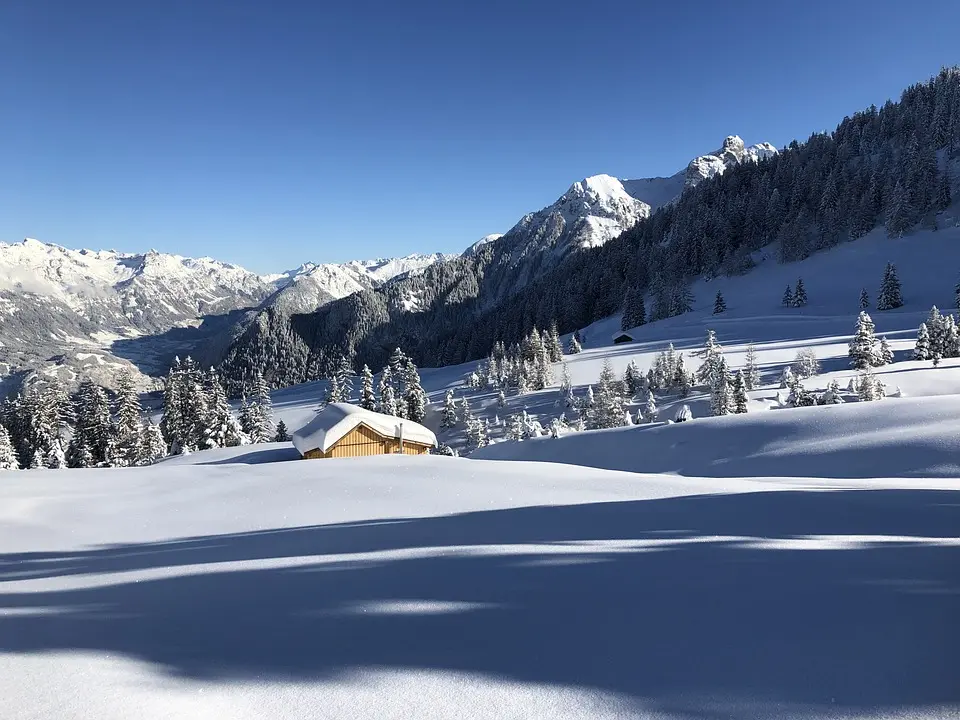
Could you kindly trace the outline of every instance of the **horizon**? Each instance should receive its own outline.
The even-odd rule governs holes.
[[[286,272],[300,265],[462,251],[485,235],[507,232],[524,214],[553,203],[573,182],[601,173],[624,179],[672,175],[731,135],[780,147],[835,127],[846,115],[898,98],[904,89],[959,61],[952,33],[960,8],[940,0],[919,3],[936,22],[904,27],[893,1],[773,7],[749,0],[718,8],[704,1],[687,8],[617,5],[601,16],[584,17],[574,2],[456,8],[427,0],[401,9],[386,3],[321,11],[296,0],[268,10],[253,2],[169,3],[161,10],[126,6],[117,0],[99,0],[80,8],[64,1],[40,10],[29,2],[0,9],[11,61],[0,72],[12,111],[0,123],[8,149],[0,193],[0,240],[13,244],[27,237],[69,248],[140,254],[148,250],[216,259],[265,275]]]

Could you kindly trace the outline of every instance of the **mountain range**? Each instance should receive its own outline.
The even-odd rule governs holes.
[[[264,276],[212,258],[190,258],[152,251],[141,254],[70,249],[32,239],[0,246],[0,372],[9,381],[39,374],[55,375],[69,386],[85,376],[109,388],[121,367],[135,371],[143,389],[152,389],[174,354],[191,352],[206,363],[219,363],[244,334],[263,326],[265,313],[284,319],[313,312],[329,302],[415,276],[436,265],[455,275],[459,264],[493,252],[501,272],[487,274],[492,284],[486,296],[490,302],[516,291],[573,252],[603,245],[698,183],[744,161],[757,161],[777,153],[767,142],[747,147],[738,136],[729,136],[718,151],[694,158],[686,167],[671,177],[622,180],[599,174],[572,184],[553,204],[524,216],[507,233],[487,235],[458,255],[424,254],[342,263],[307,263],[285,273]],[[417,311],[423,293],[409,292],[394,299],[401,312]]]

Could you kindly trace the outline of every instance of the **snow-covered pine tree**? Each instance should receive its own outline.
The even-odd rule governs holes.
[[[244,434],[227,401],[225,390],[214,368],[211,367],[207,374],[205,387],[207,399],[207,412],[204,424],[205,428],[202,446],[208,448],[233,447],[249,443],[249,438]]]
[[[803,307],[807,305],[808,299],[802,277],[797,280],[796,287],[793,294],[793,307]]]
[[[66,456],[67,465],[72,468],[105,467],[109,465],[114,453],[115,428],[112,422],[108,398],[103,389],[89,380],[84,380],[78,389],[76,403],[76,413],[77,420]]]
[[[203,372],[189,355],[182,363],[182,370],[180,374],[182,410],[185,428],[184,447],[194,451],[203,445],[206,430],[205,421],[207,417],[206,396],[204,389],[204,381]]]
[[[786,366],[782,371],[779,382],[779,389],[785,389],[791,387],[795,380],[794,374],[790,366]]]
[[[747,412],[748,399],[746,378],[743,370],[739,370],[735,376],[732,390],[733,402],[732,412],[738,414],[742,414]]]
[[[693,419],[692,412],[689,405],[685,404],[677,411],[674,420],[676,423],[685,422]]]
[[[596,392],[594,396],[594,403],[589,412],[588,421],[593,428],[610,428],[624,426],[624,400],[620,383],[616,378],[609,361],[605,359],[598,379]]]
[[[790,285],[787,285],[781,301],[783,307],[794,307],[794,298],[793,291]]]
[[[422,423],[426,415],[427,395],[422,387],[420,377],[416,366],[410,357],[406,359],[403,375],[404,380],[405,394],[404,398],[406,409],[405,417],[417,423]]]
[[[631,359],[627,365],[624,374],[624,385],[626,393],[630,397],[634,397],[639,391],[642,379],[642,375],[635,361]]]
[[[859,374],[858,379],[858,393],[860,401],[873,401],[879,399],[877,393],[877,383],[870,367],[866,366]]]
[[[730,413],[732,404],[732,391],[727,364],[725,359],[720,354],[713,378],[713,383],[711,389],[711,411],[714,416],[722,416]]]
[[[751,343],[746,347],[744,374],[747,389],[752,390],[757,389],[761,383],[759,368],[757,361],[756,350],[755,345]]]
[[[6,427],[0,424],[0,470],[18,470],[20,466],[19,460]]]
[[[927,325],[924,321],[919,327],[913,356],[915,360],[927,360],[931,358],[930,336]]]
[[[247,434],[250,442],[255,443],[269,442],[274,435],[272,401],[270,394],[269,387],[264,378],[261,371],[256,369],[250,389],[250,394],[246,417],[240,424],[243,432]]]
[[[861,290],[859,301],[859,306],[860,310],[864,310],[868,309],[870,305],[869,296],[865,288]]]
[[[707,330],[707,337],[703,348],[699,353],[703,359],[702,363],[696,374],[697,381],[712,387],[716,384],[721,365],[723,358],[723,348],[717,343],[715,331]],[[723,367],[727,366],[723,361]]]
[[[383,369],[380,375],[378,390],[379,392],[379,398],[378,411],[383,414],[397,416],[398,411],[397,406],[397,401],[392,380],[392,370],[388,364]]]
[[[146,419],[141,420],[141,431],[140,435],[141,445],[139,455],[139,465],[150,465],[160,460],[168,455],[168,448],[159,425],[158,425]]]
[[[875,328],[873,321],[865,311],[860,311],[857,321],[855,333],[849,344],[848,355],[851,361],[851,365],[854,369],[863,370],[874,366],[876,357],[876,340],[874,332]]]
[[[891,263],[887,263],[877,301],[877,310],[883,311],[898,308],[903,306],[901,285],[895,265]]]
[[[893,353],[885,336],[881,336],[879,339],[879,346],[877,351],[876,364],[878,366],[887,365],[893,362],[894,358]]]
[[[943,316],[944,323],[944,327],[942,335],[943,351],[944,357],[956,357],[960,356],[960,332],[957,327],[956,320],[951,312]]]
[[[292,440],[284,420],[280,419],[277,424],[273,442],[289,442]]]
[[[510,418],[507,435],[510,440],[521,441],[526,438],[526,431],[523,418],[521,414],[518,413],[511,416]]]
[[[116,434],[113,463],[118,466],[137,466],[142,464],[141,452],[143,448],[142,434],[143,430],[142,421],[143,412],[132,374],[125,370],[120,373],[117,382],[117,411]]]
[[[659,412],[655,399],[653,391],[648,391],[646,400],[643,407],[643,418],[646,422],[651,423],[656,422]]]
[[[452,389],[448,389],[445,394],[444,405],[441,412],[441,422],[440,427],[443,429],[449,429],[456,426],[458,418],[458,411],[453,391]]]
[[[466,423],[466,436],[468,448],[472,451],[486,446],[489,442],[487,428],[486,424],[481,420],[474,417],[471,413]]]
[[[579,332],[575,331],[572,335],[569,341],[568,346],[568,354],[578,354],[582,352],[582,344],[579,337]]]
[[[556,320],[552,320],[546,336],[545,343],[548,353],[550,362],[561,362],[563,357],[563,351],[559,336]]]
[[[373,375],[367,364],[363,364],[361,375],[360,407],[372,411],[376,411],[376,399],[374,391],[373,379]]]
[[[725,312],[727,308],[725,301],[721,292],[718,289],[715,299],[713,314],[719,314]]]

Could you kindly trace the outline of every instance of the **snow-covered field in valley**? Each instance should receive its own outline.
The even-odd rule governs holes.
[[[955,717],[958,698],[960,558],[958,482],[952,479],[701,478],[634,474],[555,464],[492,462],[451,458],[380,458],[295,462],[278,446],[203,452],[147,469],[9,472],[0,484],[0,691],[3,718],[340,717],[363,718],[692,718]]]

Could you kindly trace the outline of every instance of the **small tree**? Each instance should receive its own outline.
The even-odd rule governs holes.
[[[784,389],[791,388],[795,381],[794,374],[790,366],[786,366],[783,370],[780,377],[779,388]]]
[[[578,332],[574,332],[569,341],[568,346],[568,354],[578,354],[582,352],[582,348],[581,343],[578,336]]]
[[[748,399],[746,378],[742,370],[735,375],[733,386],[733,412],[737,414],[742,414],[747,412]]]
[[[877,383],[869,366],[862,370],[858,377],[858,393],[860,401],[871,401],[879,399],[877,392]]]
[[[861,311],[857,320],[855,333],[850,342],[848,354],[851,360],[851,366],[856,369],[861,370],[872,367],[875,363],[876,353],[875,347],[876,343],[874,332],[875,327],[873,321],[865,311]]]
[[[727,308],[725,301],[721,292],[718,289],[715,299],[713,314],[719,314],[725,312]]]
[[[868,309],[870,305],[869,296],[865,288],[861,290],[859,301],[859,306],[860,310],[864,310]]]
[[[919,327],[914,352],[914,360],[927,360],[931,358],[931,344],[929,332],[926,323],[921,323]]]
[[[803,307],[807,305],[808,299],[804,284],[802,278],[798,278],[793,297],[793,307]]]
[[[448,389],[445,394],[444,405],[441,412],[441,423],[440,427],[443,429],[449,429],[456,426],[458,417],[458,413],[453,391],[452,389]],[[499,392],[502,394],[502,390]]]
[[[903,306],[901,287],[896,268],[892,263],[887,263],[877,302],[877,309],[882,311],[899,308]]]
[[[281,418],[276,425],[276,432],[273,441],[278,443],[289,442],[291,438],[283,420]]]
[[[140,454],[140,465],[149,465],[157,462],[165,457],[170,453],[159,425],[145,419],[142,424],[141,440],[142,444],[142,448]]]
[[[748,390],[753,390],[758,388],[761,382],[759,370],[757,362],[755,346],[752,343],[747,346],[746,350],[744,372],[746,385]]]
[[[711,395],[711,411],[714,416],[722,416],[730,413],[732,402],[732,390],[726,361],[721,357],[718,370],[713,385]]]
[[[20,466],[19,460],[16,452],[12,444],[10,436],[6,428],[0,424],[0,470],[18,470]]]
[[[373,375],[367,364],[364,364],[361,372],[361,385],[360,406],[365,409],[372,411],[376,410],[376,399],[374,391]]]
[[[792,288],[788,284],[782,297],[782,307],[794,307],[794,297]]]
[[[893,362],[894,358],[894,355],[885,336],[881,336],[879,340],[879,347],[877,353],[876,363],[878,366],[883,365],[887,365]]]
[[[657,420],[659,412],[655,400],[653,391],[648,391],[646,401],[643,408],[643,417],[647,422],[652,423]]]

